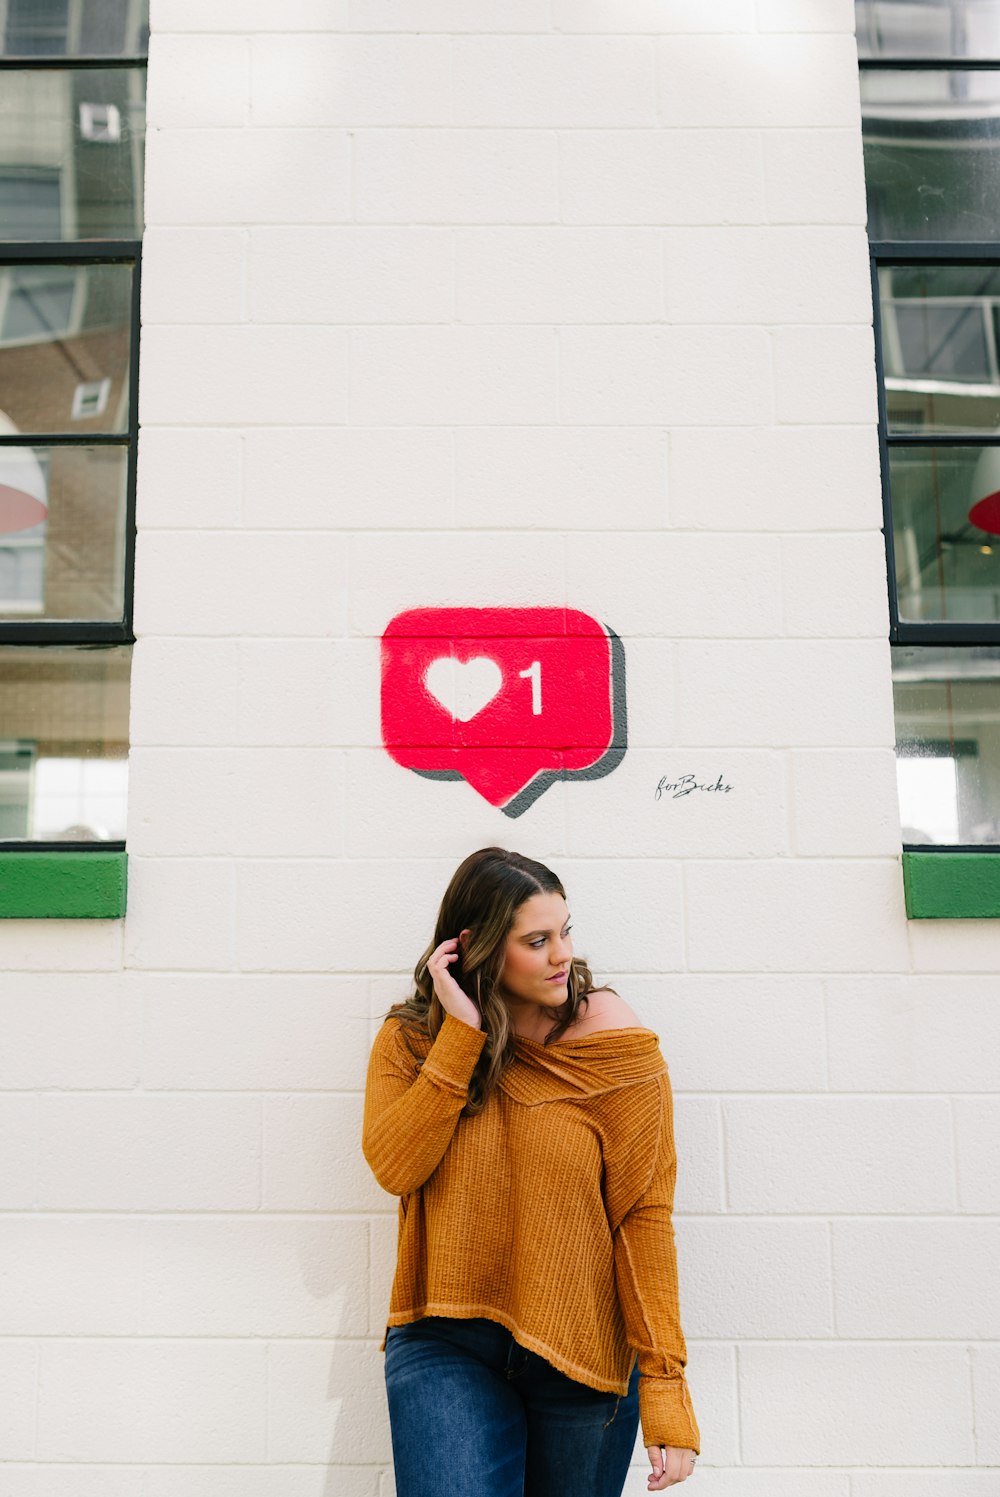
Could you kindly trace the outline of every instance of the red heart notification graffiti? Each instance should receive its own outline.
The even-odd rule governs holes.
[[[415,608],[394,616],[382,635],[381,725],[384,745],[396,763],[430,778],[466,780],[485,800],[512,816],[520,815],[551,783],[560,778],[596,778],[612,771],[625,752],[624,655],[620,638],[612,631],[584,612],[558,607],[510,608],[453,608]]]

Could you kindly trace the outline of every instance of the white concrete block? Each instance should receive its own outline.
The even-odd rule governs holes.
[[[1000,1403],[1000,1350],[994,1346],[976,1346],[969,1349],[969,1358],[972,1365],[976,1456],[977,1461],[995,1467],[1000,1461],[1000,1437],[993,1412]]]
[[[673,323],[722,324],[759,323],[855,323],[870,320],[872,301],[867,237],[862,227],[749,227],[671,228],[663,233],[668,321]]]
[[[66,1094],[46,1093],[40,1098],[38,1204],[44,1210],[182,1211],[199,1210],[257,1210],[259,1203],[261,1105],[254,1096]]]
[[[597,844],[603,856],[722,858],[776,856],[788,851],[783,762],[780,755],[748,751],[690,750],[683,752],[631,748],[615,772],[598,781],[568,781],[566,788],[566,845],[569,855],[586,856]]]
[[[752,863],[692,862],[686,869],[687,948],[689,968],[698,971],[776,971],[804,973],[850,971],[859,966],[875,971],[898,970],[905,958],[905,930],[902,883],[897,860],[843,863],[801,859]]]
[[[69,983],[65,977],[47,973],[6,975],[0,998],[0,1025],[5,1039],[0,1055],[0,1089],[7,1091],[38,1088],[133,1088],[138,1078],[139,1015],[119,975],[76,973]]]
[[[459,428],[455,433],[455,519],[460,528],[497,528],[515,530],[584,529],[645,530],[665,525],[667,514],[667,435],[661,430],[627,427],[559,427]]]
[[[822,984],[816,979],[739,973],[726,976],[683,974],[645,980],[653,986],[652,999],[662,1015],[658,1023],[663,1048],[674,1077],[674,1085],[706,1092],[816,1092],[826,1088],[826,1046]]]
[[[279,16],[270,0],[213,0],[209,7],[201,0],[151,0],[152,30],[191,32],[299,31],[348,29],[350,0],[284,0]]]
[[[992,1470],[956,1470],[952,1468],[938,1471],[927,1470],[851,1472],[851,1497],[994,1497],[995,1475]],[[970,1355],[974,1358],[983,1352],[983,1348],[972,1348]]]
[[[556,31],[594,33],[746,32],[754,30],[754,13],[752,0],[715,0],[709,7],[695,0],[553,0],[553,18]]]
[[[997,1085],[995,1057],[1000,1049],[1000,1018],[995,999],[995,980],[991,977],[942,976],[872,977],[855,975],[825,981],[831,1086],[842,1091],[991,1092]]]
[[[498,823],[509,826],[508,819],[467,784],[437,782],[418,775],[395,762],[381,745],[366,749],[356,749],[347,755],[346,832],[345,854],[348,858],[450,856],[454,848],[454,816],[460,816],[464,836],[470,845],[491,846],[500,833]],[[528,824],[518,828],[517,849],[541,860],[566,851],[564,828],[566,785],[556,782],[531,807]]]
[[[455,232],[458,321],[473,323],[578,322],[582,323],[662,322],[665,312],[661,239],[656,230],[619,228],[469,228]]]
[[[307,34],[257,36],[251,40],[251,120],[254,126],[276,127],[330,126],[426,126],[451,124],[453,117],[452,74],[449,41],[444,37],[335,35],[323,31]]]
[[[4,1419],[0,1429],[0,1458],[5,1461],[30,1460],[35,1456],[38,1367],[40,1344],[29,1341],[5,1340],[0,1342],[0,1390],[4,1411]]]
[[[889,623],[885,544],[881,532],[873,530],[859,535],[793,535],[782,539],[782,562],[785,632],[804,637],[823,635],[846,638],[864,636],[888,637]]]
[[[243,507],[247,526],[264,529],[436,528],[453,522],[453,436],[446,430],[411,428],[292,428],[266,427],[253,429],[245,434],[246,468]]]
[[[675,1209],[677,1216],[698,1212],[715,1214],[725,1210],[723,1145],[719,1102],[710,1097],[686,1097],[675,1091],[674,1106],[674,1131],[678,1159],[676,1180]],[[632,991],[633,978],[628,984],[622,979],[616,979],[613,985],[625,995]],[[665,1057],[673,1072],[674,1066],[669,1050]]]
[[[807,1486],[810,1497],[851,1497],[851,1481],[856,1478],[856,1473],[808,1468],[784,1471],[770,1467],[754,1470],[733,1466],[702,1466],[702,1480],[707,1469],[713,1497],[799,1497]],[[913,1497],[912,1486],[915,1478],[908,1472],[906,1480],[911,1483],[910,1497]],[[629,1497],[639,1497],[637,1492]]]
[[[756,223],[765,218],[761,137],[752,131],[677,129],[669,130],[571,130],[558,135],[560,217],[566,224],[681,224]]]
[[[348,132],[334,129],[251,130],[241,128],[150,130],[147,136],[145,214],[146,226],[194,224],[329,223],[351,219],[351,152]]]
[[[867,214],[862,146],[857,129],[790,130],[778,129],[765,132],[762,138],[767,216],[774,223],[828,223],[865,225]]]
[[[132,856],[129,861],[128,910],[125,923],[125,960],[128,967],[145,968],[224,970],[234,966],[234,924],[235,878],[233,864],[222,859],[148,859]]]
[[[0,1239],[0,1319],[6,1336],[84,1337],[89,1336],[128,1336],[138,1332],[141,1297],[142,1223],[123,1217],[97,1218],[38,1215],[33,1218],[8,1215]]]
[[[551,25],[547,7],[538,5],[537,0],[480,0],[472,7],[464,0],[351,0],[352,30],[368,32],[546,32]]]
[[[262,1207],[269,1211],[296,1211],[376,1212],[389,1209],[393,1201],[379,1185],[360,1149],[362,1109],[362,1095],[269,1095],[264,1097],[264,1149],[262,1173]]]
[[[343,226],[260,228],[250,235],[250,314],[253,322],[302,323],[347,323],[452,322],[455,318],[455,272],[453,235],[446,229],[416,227]]]
[[[949,1101],[945,1098],[784,1096],[772,1098],[724,1098],[722,1104],[726,1149],[729,1208],[740,1212],[783,1213],[929,1213],[954,1211],[956,1203]]]
[[[136,1497],[143,1479],[142,1469],[127,1465],[117,1467],[108,1465],[62,1466],[47,1464],[20,1464],[5,1461],[5,1497]]]
[[[628,712],[628,740],[631,748],[661,747],[673,744],[676,727],[675,690],[675,651],[672,643],[662,639],[632,639],[627,642],[626,653]]]
[[[1000,1251],[1000,1222],[977,1220],[895,1220],[883,1218],[869,1221],[836,1219],[832,1222],[833,1290],[837,1333],[847,1338],[924,1338],[945,1342],[961,1339],[996,1339],[1000,1322],[1000,1290],[995,1269]]]
[[[678,643],[678,744],[816,747],[885,747],[894,743],[888,642],[884,641],[682,641]]]
[[[358,222],[418,224],[453,223],[553,223],[558,217],[556,139],[549,130],[422,130],[360,130],[353,137],[353,215]]]
[[[567,889],[569,906],[574,918],[576,947],[594,970],[673,972],[681,967],[681,887],[679,866],[666,859],[639,858],[599,859],[592,856],[558,863],[558,871]]]
[[[623,636],[714,637],[771,636],[782,632],[782,585],[779,542],[768,536],[686,534],[676,531],[654,534],[618,534],[610,546],[608,534],[570,532],[566,538],[566,576],[573,579],[573,603],[609,623]]]
[[[366,984],[362,978],[237,975],[221,977],[200,975],[144,974],[131,977],[129,988],[143,1016],[142,1086],[147,1090],[363,1090],[369,1050]]]
[[[311,425],[347,421],[347,332],[335,327],[259,326],[210,327],[153,325],[143,332],[143,382],[140,395],[140,421],[160,424],[226,425],[273,424]]]
[[[291,532],[145,531],[138,536],[136,550],[136,627],[138,632],[183,635],[280,635],[341,636],[346,628],[346,537]]]
[[[567,327],[559,331],[559,420],[572,424],[698,425],[770,423],[773,413],[769,338],[761,328],[618,327]]]
[[[222,528],[241,524],[241,483],[243,476],[243,439],[237,431],[143,426],[139,432],[136,503],[138,528]],[[133,692],[137,672],[133,665]]]
[[[268,1347],[268,1461],[310,1462],[322,1465],[326,1482],[339,1462],[358,1464],[385,1461],[392,1448],[384,1392],[383,1360],[376,1340],[344,1341],[336,1345],[313,1341],[280,1341]]]
[[[496,35],[489,37],[459,37],[452,44],[454,76],[454,123],[467,126],[560,127],[632,127],[657,124],[653,49],[645,39],[629,37],[509,36]]]
[[[896,784],[896,763],[893,749],[869,750],[800,750],[790,754],[792,842],[796,854],[807,856],[896,856],[900,847],[899,809]]]
[[[853,35],[854,27],[854,7],[851,0],[811,0],[804,6],[797,0],[757,0],[757,25],[761,32],[786,32],[798,33],[812,31],[846,32]]]
[[[826,1337],[832,1333],[830,1256],[827,1223],[817,1221],[727,1219],[722,1216],[675,1222],[675,1231],[684,1248],[678,1251],[678,1277],[684,1301],[683,1320],[686,1336],[724,1339],[728,1337],[771,1338]]]
[[[344,756],[333,749],[293,748],[192,749],[150,748],[134,750],[130,762],[130,795],[129,846],[139,857],[229,854],[239,856],[298,855],[341,855],[344,838]]]
[[[299,639],[292,641],[243,639],[239,645],[238,676],[239,711],[234,741],[249,744],[300,745],[382,744],[379,692],[379,645],[377,640],[328,641]]]
[[[265,1460],[266,1437],[266,1344],[250,1341],[135,1340],[111,1337],[82,1340],[43,1340],[39,1385],[37,1458],[59,1462],[130,1461],[161,1463],[200,1461],[226,1463]]]
[[[527,547],[523,536],[508,531],[463,533],[455,530],[438,534],[419,532],[355,532],[349,539],[348,573],[351,587],[349,624],[352,633],[380,638],[391,618],[419,602],[420,607],[539,607],[586,606],[570,596],[566,585],[562,535],[548,533]],[[415,596],[414,580],[419,577],[419,593]]]
[[[873,338],[870,326],[811,326],[807,327],[780,327],[773,330],[774,382],[777,421],[793,423],[872,423],[877,418],[877,404]]]
[[[367,1324],[367,1224],[361,1220],[252,1218],[189,1220],[160,1217],[143,1223],[143,1252],[141,1332],[148,1336],[215,1338],[245,1338],[262,1336],[347,1337],[365,1335]]]
[[[236,673],[237,645],[234,641],[172,639],[143,636],[136,640],[132,673],[130,735],[132,744],[225,744],[233,741],[236,718]]]
[[[240,126],[247,121],[249,108],[250,48],[245,37],[228,35],[188,37],[182,34],[162,33],[153,28],[149,38],[146,124],[153,128],[176,126]]]
[[[738,531],[830,531],[860,529],[878,530],[883,519],[877,435],[874,425],[867,426],[730,428],[717,426],[672,430],[670,444],[670,509],[672,522],[680,528]]]
[[[955,1098],[954,1106],[960,1204],[965,1211],[995,1213],[1000,1193],[1000,1101],[994,1097],[978,1098]],[[994,1071],[991,1087],[996,1085]]]
[[[246,274],[247,234],[242,230],[194,227],[174,228],[152,226],[144,235],[141,294],[143,326],[155,323],[237,323],[247,320]]]
[[[16,1094],[0,1095],[0,1199],[0,1207],[5,1210],[31,1209],[36,1203],[38,1118],[39,1099],[31,1094]]]
[[[759,127],[858,127],[860,110],[856,49],[853,36],[770,35],[753,38],[738,35],[707,37],[663,37],[657,42],[659,123],[666,126]]]
[[[845,1457],[845,1438],[849,1438],[851,1463],[875,1466],[965,1465],[974,1458],[967,1353],[962,1345],[880,1344],[867,1341],[860,1362],[857,1345],[743,1345],[739,1354],[740,1401],[744,1459],[754,1465],[841,1465]]]
[[[37,919],[26,918],[22,920],[7,919],[0,922],[0,969],[8,972],[17,970],[38,971],[104,971],[120,969],[122,963],[123,925],[120,920],[45,919],[43,926]]]
[[[557,419],[557,353],[554,329],[508,326],[504,327],[468,327],[358,328],[351,334],[350,421],[355,424],[416,425],[420,424],[493,425],[551,423]]]
[[[185,1497],[322,1497],[322,1483],[335,1481],[337,1497],[378,1497],[379,1467],[374,1467],[316,1464],[271,1464],[254,1467],[244,1464],[231,1468],[204,1466],[146,1468],[142,1497],[176,1497],[177,1481],[183,1481]]]
[[[915,920],[908,922],[908,938],[910,950],[910,967],[914,972],[928,973],[941,972],[946,973],[977,972],[995,974],[1000,968],[1000,925],[992,920],[950,920]]]

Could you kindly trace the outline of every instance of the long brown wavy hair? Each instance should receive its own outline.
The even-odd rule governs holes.
[[[506,942],[520,906],[535,894],[555,892],[566,898],[563,882],[546,865],[496,845],[473,851],[456,869],[441,900],[433,938],[414,968],[414,993],[407,1000],[394,1004],[383,1017],[399,1017],[403,1034],[416,1033],[433,1041],[444,1022],[445,1011],[434,991],[427,963],[437,946],[469,927],[468,944],[447,970],[479,1010],[487,1037],[469,1086],[469,1097],[459,1116],[470,1116],[480,1112],[516,1053],[516,1041],[509,1010],[499,990],[499,977],[504,964]],[[572,956],[568,976],[568,996],[563,1004],[552,1009],[557,1021],[544,1043],[556,1042],[575,1019],[595,988],[592,973],[585,959]],[[406,1039],[407,1047],[420,1066],[422,1059]]]

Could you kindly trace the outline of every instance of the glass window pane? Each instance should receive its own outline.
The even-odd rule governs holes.
[[[1000,199],[1000,72],[967,70],[920,71],[880,69],[861,72],[862,123],[868,210],[868,234],[872,240],[988,241],[996,239]]]
[[[904,842],[920,845],[1000,844],[1000,647],[896,647],[892,650],[900,805]]]
[[[97,648],[4,646],[0,648],[0,838],[20,840],[122,840],[125,834],[129,693],[131,646]]]
[[[0,95],[0,240],[141,238],[143,219],[142,193],[145,129],[145,68],[5,70]]]
[[[961,433],[992,432],[1000,430],[1000,360],[998,356],[998,322],[1000,318],[1000,265],[931,265],[903,267],[882,265],[879,271],[880,321],[888,423],[890,432],[938,432]]]
[[[1000,59],[1000,8],[995,0],[855,0],[856,27],[859,55],[863,58],[896,57]]]
[[[127,429],[132,270],[129,265],[0,265],[0,414],[7,419],[6,430],[17,432],[123,432]],[[81,388],[106,382],[106,399],[96,404],[81,393]]]
[[[889,447],[890,486],[899,617],[904,621],[1000,621],[1000,447],[896,446]]]
[[[123,617],[127,466],[127,448],[63,446],[27,448],[0,444],[0,618],[117,620]]]
[[[72,4],[67,0],[7,0],[5,22],[0,33],[3,54],[14,56],[98,56],[145,55],[148,49],[149,0],[77,0]]]

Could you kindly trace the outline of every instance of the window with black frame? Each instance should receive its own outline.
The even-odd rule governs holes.
[[[856,0],[869,235],[872,259],[899,789],[904,853],[1000,851],[1000,3],[996,0]],[[1000,913],[990,908],[910,910],[914,913]],[[1000,859],[979,864],[995,881]]]
[[[5,854],[3,890],[17,882],[8,853],[99,850],[124,852],[132,618],[137,372],[148,0],[0,0],[0,849]]]

